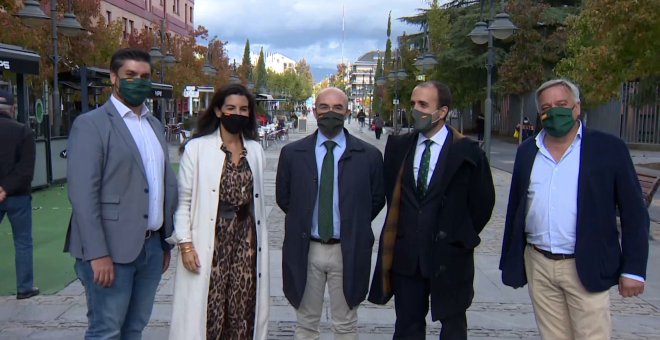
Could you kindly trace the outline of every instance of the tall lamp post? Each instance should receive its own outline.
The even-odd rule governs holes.
[[[487,75],[487,95],[485,103],[484,140],[484,150],[488,159],[490,160],[491,139],[492,111],[493,106],[492,99],[492,69],[494,65],[494,56],[493,37],[502,40],[510,37],[517,28],[510,20],[510,16],[503,12],[495,15],[494,0],[490,0],[490,8],[489,25],[485,22],[481,21],[476,23],[474,28],[468,35],[475,44],[483,44],[488,43],[487,64],[486,63]]]
[[[73,37],[82,34],[85,30],[78,21],[73,11],[73,7],[72,0],[68,0],[68,10],[63,16],[62,20],[57,21],[57,0],[50,0],[50,9],[51,15],[49,18],[42,10],[39,2],[35,0],[24,0],[22,9],[16,15],[28,26],[32,28],[36,28],[46,21],[50,19],[53,47],[53,106],[53,123],[55,132],[59,135],[59,131],[62,119],[58,85],[59,81],[58,76],[58,65],[59,61],[58,48],[58,30],[64,35],[68,37]]]
[[[424,34],[423,39],[422,54],[417,59],[414,64],[421,73],[418,77],[418,80],[422,81],[426,81],[426,77],[425,72],[434,68],[438,63],[435,57],[431,52],[430,44],[430,40],[428,36],[428,17],[427,22],[424,26]]]
[[[390,72],[387,77],[388,81],[389,81],[395,84],[395,98],[393,102],[395,106],[394,113],[392,120],[394,134],[398,136],[401,126],[402,122],[397,122],[398,119],[403,119],[400,116],[399,108],[400,100],[399,96],[400,86],[400,82],[406,79],[408,75],[405,71],[401,66],[401,60],[400,55],[397,59],[396,66]],[[401,68],[396,69],[396,67],[401,67]]]
[[[161,21],[160,38],[160,47],[158,46],[156,33],[154,33],[153,43],[149,53],[153,62],[159,62],[160,64],[159,82],[164,84],[165,78],[165,66],[175,64],[177,61],[173,54],[166,47],[166,29],[167,25],[165,15]],[[164,120],[168,119],[165,115],[165,99],[162,97],[159,103],[160,111],[160,115]]]

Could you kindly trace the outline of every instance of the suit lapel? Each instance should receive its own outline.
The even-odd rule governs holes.
[[[132,155],[145,179],[146,179],[146,172],[143,165],[141,156],[138,149],[137,145],[123,119],[115,107],[109,99],[104,106],[109,117],[114,130],[124,141],[126,145],[129,149]]]
[[[453,134],[452,130],[448,126],[448,132],[447,136],[437,160],[436,165],[429,184],[428,190],[426,197],[432,196],[430,195],[441,182],[441,179],[448,177],[443,175],[448,167],[448,161],[451,148],[453,141]],[[447,172],[451,174],[456,170],[453,167],[457,167],[458,162],[450,162],[453,165],[452,170]],[[443,191],[447,183],[444,183],[442,191]]]
[[[162,127],[159,121],[152,115],[148,115],[147,117],[147,121],[148,121],[162,148],[164,153],[164,158],[166,162],[167,163],[169,159],[169,153],[167,145],[164,134],[162,132]]]
[[[404,168],[402,176],[403,185],[402,186],[403,195],[408,196],[408,200],[417,204],[419,204],[416,191],[417,189],[414,177],[414,160],[419,134],[417,133],[407,140],[406,141],[404,148],[401,149],[403,160]]]

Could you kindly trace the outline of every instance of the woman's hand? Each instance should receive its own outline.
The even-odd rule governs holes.
[[[189,271],[195,273],[199,273],[200,263],[197,253],[193,246],[192,242],[179,243],[180,253],[184,267]]]

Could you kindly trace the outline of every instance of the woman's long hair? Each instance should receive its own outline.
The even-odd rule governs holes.
[[[253,140],[257,140],[258,136],[256,118],[256,102],[255,98],[247,88],[240,84],[229,84],[216,91],[212,99],[209,107],[204,112],[200,114],[197,120],[197,125],[193,134],[190,140],[214,133],[220,125],[220,120],[215,113],[215,108],[221,109],[227,97],[231,95],[237,95],[246,97],[248,101],[249,119],[249,124],[242,130],[242,134],[245,139]]]

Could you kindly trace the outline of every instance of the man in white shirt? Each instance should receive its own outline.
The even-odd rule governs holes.
[[[474,249],[480,242],[479,234],[490,218],[495,198],[495,193],[488,161],[476,142],[464,136],[445,123],[452,105],[451,92],[446,85],[435,80],[416,85],[411,96],[412,115],[415,121],[415,131],[406,135],[389,137],[385,148],[384,165],[385,192],[387,196],[388,214],[381,236],[377,262],[369,295],[369,301],[384,305],[394,294],[396,317],[394,339],[426,339],[426,317],[430,306],[432,320],[442,322],[440,339],[468,339],[466,310],[471,304],[473,296],[474,262]]]
[[[611,335],[608,288],[617,284],[622,297],[637,296],[643,292],[648,252],[649,215],[642,201],[641,189],[627,147],[619,138],[586,128],[578,118],[580,114],[579,90],[575,84],[562,78],[545,82],[536,92],[537,105],[544,128],[535,139],[528,139],[518,149],[512,178],[500,266],[504,283],[515,288],[523,287],[527,282],[541,336],[545,339],[609,339]],[[617,209],[621,220],[620,241],[616,221]]]
[[[73,210],[65,248],[76,259],[75,270],[85,289],[88,306],[88,327],[85,339],[104,339],[108,338],[139,339],[150,318],[155,295],[162,273],[169,266],[170,246],[163,240],[171,235],[173,228],[172,220],[177,198],[176,178],[170,166],[162,125],[151,115],[143,101],[152,94],[150,56],[145,51],[134,49],[121,49],[112,56],[110,68],[113,91],[110,99],[101,107],[78,117],[74,122],[68,142],[68,157],[67,174],[69,197]]]

